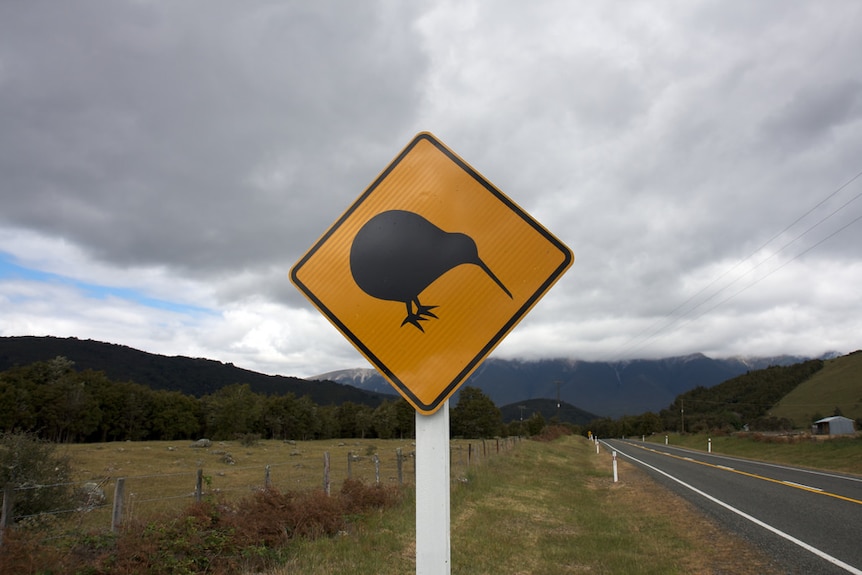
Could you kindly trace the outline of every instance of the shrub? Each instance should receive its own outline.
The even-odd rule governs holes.
[[[241,446],[249,448],[254,447],[258,445],[261,439],[261,434],[257,433],[239,433],[235,435]]]
[[[536,441],[545,442],[553,441],[567,435],[572,435],[572,430],[566,426],[560,425],[553,425],[551,426],[546,426],[540,434],[532,436],[531,439]]]
[[[54,444],[41,440],[34,434],[22,432],[4,432],[0,437],[0,486],[10,485],[15,489],[13,514],[18,518],[47,512],[70,509],[75,507],[73,491],[70,484],[71,470],[68,458],[56,454]]]
[[[369,486],[358,480],[352,479],[346,479],[343,484],[340,495],[346,513],[353,514],[369,509],[376,508],[383,508],[393,504],[399,500],[399,491],[393,487],[385,487],[379,484]]]
[[[390,505],[398,501],[400,493],[396,487],[369,486],[357,481],[347,480],[338,495],[328,496],[321,490],[302,492],[283,492],[273,489],[260,490],[237,502],[208,500],[191,504],[178,516],[167,516],[144,523],[133,523],[125,526],[119,534],[81,533],[43,540],[24,528],[9,529],[0,550],[0,575],[28,573],[50,573],[54,575],[198,575],[223,575],[260,572],[273,567],[283,560],[285,550],[292,539],[332,536],[347,530],[349,522],[367,510]]]

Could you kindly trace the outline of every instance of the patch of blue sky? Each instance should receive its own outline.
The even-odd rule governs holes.
[[[23,266],[15,262],[13,256],[0,251],[0,279],[19,279],[29,281],[70,286],[78,290],[86,296],[93,299],[105,300],[113,297],[151,308],[187,315],[209,315],[217,313],[208,308],[164,300],[147,296],[135,289],[100,285],[88,283],[64,276]]]

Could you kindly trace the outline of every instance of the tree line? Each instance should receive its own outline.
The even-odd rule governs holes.
[[[787,431],[809,422],[795,422],[769,415],[769,410],[781,399],[797,386],[817,373],[824,365],[823,360],[815,359],[787,366],[772,366],[765,369],[751,371],[711,387],[698,386],[678,396],[670,406],[657,413],[649,412],[635,416],[625,416],[615,420],[608,418],[592,421],[587,428],[601,437],[635,437],[668,431],[696,433],[703,432],[723,432],[728,433],[745,429],[752,431]]]
[[[0,373],[0,432],[28,432],[53,442],[91,442],[195,439],[203,437],[219,440],[250,436],[267,439],[300,440],[343,438],[408,438],[414,436],[414,408],[401,398],[384,401],[376,407],[346,401],[338,405],[318,405],[307,396],[297,397],[293,394],[262,394],[253,392],[247,383],[229,384],[212,393],[197,398],[177,391],[155,390],[137,383],[112,381],[101,371],[75,369],[74,362],[60,356],[48,361],[15,367]],[[449,416],[452,436],[477,437],[539,433],[545,422],[538,413],[526,421],[504,425],[499,409],[477,388],[465,387]]]

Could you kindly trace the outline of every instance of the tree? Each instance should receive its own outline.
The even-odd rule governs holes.
[[[359,405],[347,400],[337,408],[338,435],[342,438],[351,438],[359,436],[357,425],[357,417],[359,410]]]
[[[339,437],[339,425],[337,411],[337,407],[333,405],[317,407],[316,416],[318,423],[315,439],[330,439]]]
[[[296,428],[295,419],[296,421],[296,399],[294,394],[290,393],[281,396],[273,395],[264,398],[262,407],[263,427],[265,437],[273,439],[290,439],[292,430]]]
[[[76,372],[73,367],[74,363],[63,357],[58,357],[52,360],[32,366],[34,370],[32,374],[37,385],[33,398],[37,408],[37,427],[43,430],[48,438],[58,442],[71,442],[85,438],[98,429],[102,414],[95,397],[95,387],[89,384],[88,378]]]
[[[152,400],[153,405],[152,414],[152,433],[154,438],[164,440],[189,439],[200,435],[202,430],[200,402],[193,397],[177,391],[169,391],[161,390],[153,393]]]
[[[307,394],[298,400],[296,404],[295,417],[295,434],[290,437],[297,437],[303,440],[314,439],[320,431],[322,423],[318,416],[318,407]]]
[[[232,439],[238,434],[245,434],[258,432],[262,426],[262,400],[261,396],[251,391],[249,384],[233,384],[224,387],[202,399],[204,413],[206,432],[212,439]]]
[[[390,439],[395,437],[398,421],[396,402],[387,400],[381,403],[373,412],[373,428],[378,438],[385,439]]]
[[[373,410],[370,406],[364,405],[359,405],[356,415],[356,429],[360,438],[364,439],[373,429]]]
[[[28,376],[26,368],[15,368],[0,374],[0,431],[31,430],[36,423],[36,413],[33,396],[35,386]]]
[[[96,441],[121,440],[142,440],[148,438],[151,432],[154,407],[154,393],[150,388],[131,382],[112,382],[101,372],[88,370],[78,375],[87,382],[101,413],[98,431],[91,439]]]
[[[532,436],[540,434],[545,427],[547,423],[541,413],[537,411],[538,412],[534,412],[526,422],[526,429],[528,435]]]
[[[451,432],[453,436],[469,438],[481,438],[499,436],[502,426],[502,416],[500,411],[489,397],[484,394],[480,389],[470,386],[462,388],[457,405],[452,409],[450,421]]]

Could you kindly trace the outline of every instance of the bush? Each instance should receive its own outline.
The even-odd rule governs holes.
[[[70,509],[75,507],[74,493],[70,484],[71,470],[68,458],[55,454],[55,445],[39,439],[35,434],[20,432],[4,432],[0,437],[0,486],[11,485],[15,490],[13,504],[13,513],[16,518],[49,512]]]
[[[393,487],[385,487],[379,484],[367,485],[356,479],[346,479],[342,486],[340,497],[346,513],[353,514],[374,508],[379,509],[391,505],[399,500],[399,491]]]
[[[258,445],[261,438],[261,434],[257,433],[239,433],[235,435],[241,446],[249,448],[254,447]]]
[[[533,435],[530,439],[542,442],[550,442],[565,436],[572,435],[572,431],[570,428],[563,425],[551,425],[544,428],[541,433],[537,435]]]
[[[348,530],[350,522],[370,509],[388,506],[399,501],[399,489],[347,480],[338,495],[328,496],[321,490],[302,492],[283,492],[273,489],[260,490],[238,502],[209,500],[191,504],[178,516],[169,516],[143,523],[131,523],[118,534],[81,534],[43,540],[22,528],[9,530],[0,549],[0,575],[30,573],[50,573],[54,575],[199,575],[231,575],[237,573],[255,573],[270,569],[282,562],[287,545],[292,539],[334,536]]]

